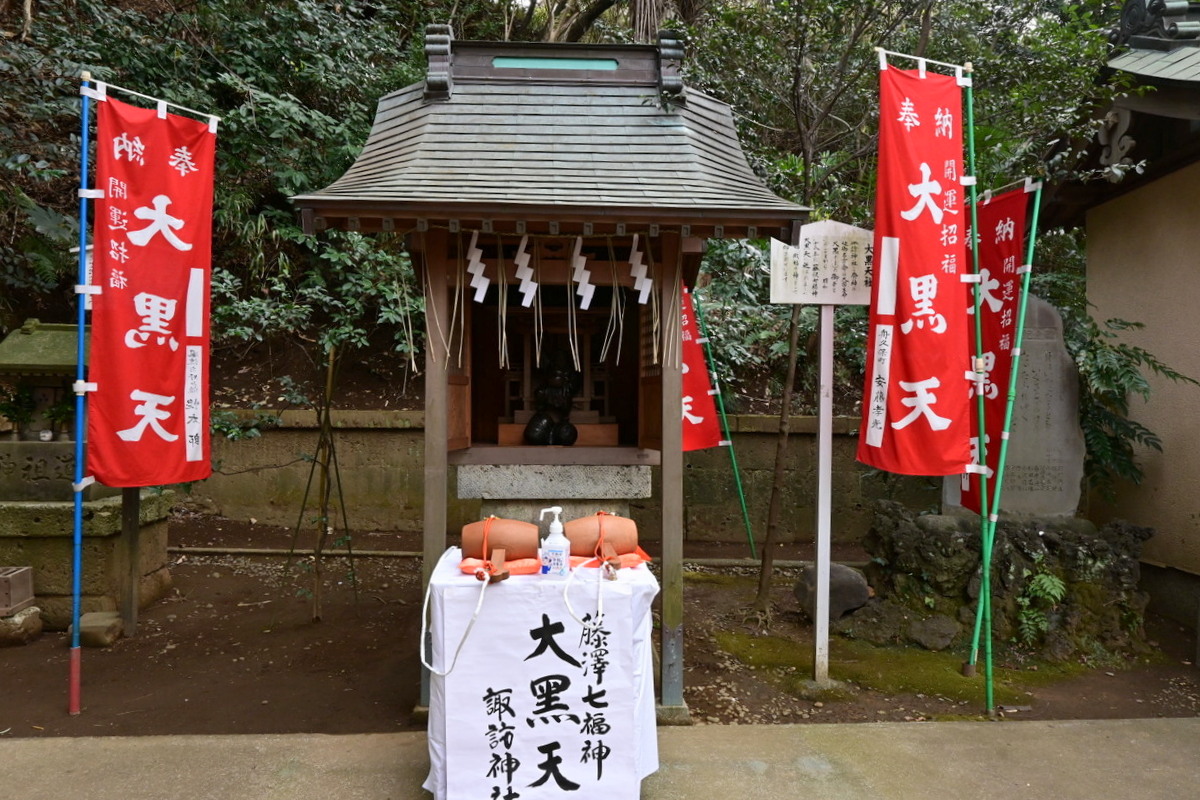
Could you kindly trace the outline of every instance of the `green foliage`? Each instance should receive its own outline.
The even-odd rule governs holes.
[[[0,415],[15,425],[19,426],[31,422],[36,407],[36,403],[32,387],[24,384],[12,389],[0,388]]]
[[[263,430],[277,427],[280,422],[280,416],[272,413],[259,410],[249,417],[231,410],[221,409],[213,409],[210,414],[210,427],[213,433],[232,441],[257,438],[261,436]]]
[[[1049,613],[1066,597],[1067,586],[1062,579],[1046,570],[1041,556],[1034,558],[1036,571],[1032,576],[1021,595],[1015,599],[1018,607],[1017,620],[1017,640],[1028,647],[1036,644],[1050,629]]]
[[[362,344],[374,330],[394,337],[395,349],[409,357],[420,347],[411,316],[422,311],[408,258],[395,240],[331,235],[317,239],[303,235],[287,197],[326,185],[343,173],[365,140],[377,98],[418,78],[422,58],[416,38],[432,9],[415,3],[387,4],[309,0],[275,3],[225,1],[172,5],[49,0],[38,5],[28,41],[9,42],[0,54],[0,73],[16,81],[5,90],[22,101],[0,109],[0,173],[13,179],[0,181],[0,223],[15,234],[0,242],[0,309],[19,319],[47,306],[63,314],[76,264],[68,249],[78,242],[73,184],[78,183],[79,71],[88,68],[96,77],[220,116],[214,223],[214,340],[218,347],[282,336],[312,338],[316,347]]]
[[[459,38],[629,41],[652,20],[652,4],[583,0],[554,4],[483,0],[379,3],[366,0],[211,0],[201,3],[80,0],[41,0],[27,37],[13,36],[0,49],[0,77],[11,102],[0,105],[0,317],[0,329],[29,316],[69,319],[75,270],[77,161],[80,137],[79,72],[87,68],[97,77],[221,116],[214,215],[213,345],[241,349],[278,339],[308,342],[318,363],[329,346],[346,349],[385,340],[412,369],[421,346],[423,299],[400,238],[331,233],[312,238],[301,231],[287,197],[323,187],[342,174],[365,139],[378,97],[419,79],[424,67],[421,34],[425,23],[450,20]],[[1107,0],[1015,0],[1002,4],[958,0],[784,1],[764,4],[677,3],[675,22],[688,31],[687,82],[730,103],[751,164],[775,191],[814,207],[814,216],[871,226],[874,182],[876,46],[954,63],[973,62],[980,185],[995,185],[1025,174],[1061,177],[1092,130],[1086,111],[1126,87],[1095,80],[1116,10]],[[1092,484],[1108,491],[1116,479],[1140,480],[1135,448],[1162,446],[1153,433],[1129,419],[1130,399],[1149,392],[1148,373],[1185,381],[1150,354],[1119,339],[1134,323],[1091,320],[1084,307],[1078,238],[1059,236],[1038,291],[1064,310],[1068,344],[1084,378],[1081,406]],[[709,313],[714,353],[733,410],[766,404],[783,393],[790,309],[769,305],[767,260],[759,246],[714,242],[703,266],[710,282],[696,294]],[[863,308],[837,311],[837,400],[860,394],[866,322]],[[802,309],[796,411],[811,411],[816,401],[816,308]],[[20,30],[20,3],[0,4],[0,27]],[[1056,142],[1061,158],[1043,161]]]
[[[703,308],[716,371],[723,388],[735,393],[724,396],[727,408],[733,412],[745,411],[756,403],[777,402],[785,379],[790,306],[771,305],[769,254],[760,244],[738,241],[711,241],[705,255],[695,301]],[[843,399],[861,394],[866,324],[865,309],[849,306],[836,309],[835,332],[842,356],[835,366],[835,397]],[[819,321],[819,308],[812,306],[800,309],[801,352],[798,367],[798,388],[794,413],[815,413],[819,362],[815,351]]]
[[[75,417],[76,398],[70,394],[65,394],[62,398],[46,409],[45,416],[51,423],[65,431],[69,429]]]

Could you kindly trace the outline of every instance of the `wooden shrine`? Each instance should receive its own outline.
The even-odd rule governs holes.
[[[380,99],[373,128],[358,159],[340,179],[322,190],[293,198],[308,232],[332,229],[402,234],[424,278],[427,340],[424,545],[426,576],[446,547],[449,477],[453,466],[461,494],[522,502],[564,499],[547,475],[579,485],[586,503],[619,486],[649,498],[651,475],[656,473],[661,501],[663,588],[660,716],[686,720],[682,689],[682,493],[680,325],[680,291],[694,282],[707,238],[778,238],[790,242],[808,209],[777,197],[764,187],[745,162],[728,106],[682,85],[682,43],[665,31],[656,45],[575,45],[454,41],[447,25],[426,29],[427,79]],[[569,420],[577,437],[570,446],[529,444],[528,429],[557,367],[571,373]]]

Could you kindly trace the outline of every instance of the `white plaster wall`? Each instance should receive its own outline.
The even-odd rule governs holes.
[[[1146,324],[1143,330],[1124,334],[1131,343],[1144,347],[1168,365],[1185,374],[1200,379],[1200,164],[1196,164],[1091,210],[1087,218],[1088,297],[1097,320],[1117,317]],[[1200,388],[1153,377],[1150,401],[1133,400],[1133,416],[1161,437],[1164,451],[1145,450],[1141,455],[1146,478],[1140,486],[1122,485],[1115,505],[1094,502],[1091,514],[1098,522],[1117,517],[1157,529],[1156,536],[1145,545],[1144,558],[1148,561],[1200,574]]]

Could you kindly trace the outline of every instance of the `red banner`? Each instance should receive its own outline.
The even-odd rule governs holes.
[[[682,299],[682,394],[683,452],[715,447],[721,445],[721,432],[705,354],[689,292],[684,288]]]
[[[968,270],[965,239],[970,216],[962,199],[962,92],[955,77],[888,68],[881,71],[880,131],[873,280],[862,423],[857,455],[861,462],[892,472],[919,475],[961,474],[969,460],[969,412],[962,365],[968,359],[968,327],[959,274]]]
[[[145,109],[108,99],[99,103],[96,186],[104,195],[96,203],[93,282],[102,289],[93,302],[89,380],[98,386],[88,397],[87,467],[96,480],[110,486],[135,487],[201,480],[211,475],[208,395],[209,307],[213,174],[216,136],[205,122]]]
[[[985,409],[985,439],[989,493],[994,485],[992,480],[999,461],[1000,446],[1012,368],[1019,301],[1020,280],[1017,271],[1023,261],[1028,193],[1020,188],[980,203],[976,213],[979,235],[982,353],[986,376],[982,387]],[[980,475],[963,473],[961,505],[978,513],[981,509]],[[978,413],[971,413],[971,463],[979,464]],[[968,387],[968,394],[974,411],[977,386],[973,381]],[[974,291],[970,288],[966,294],[969,313],[974,313]],[[966,370],[973,370],[969,359]]]

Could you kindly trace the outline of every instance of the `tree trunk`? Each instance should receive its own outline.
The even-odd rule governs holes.
[[[789,327],[788,367],[783,394],[775,459],[773,484],[769,504],[766,535],[763,542],[758,590],[753,607],[762,612],[768,611],[770,602],[770,585],[773,572],[773,545],[780,522],[790,421],[793,390],[797,367],[800,305],[793,304]]]

